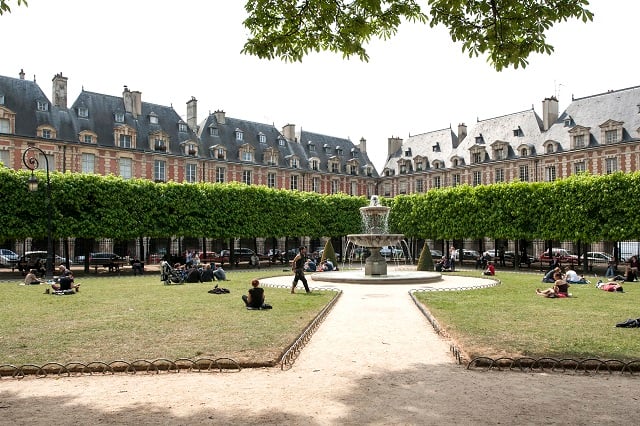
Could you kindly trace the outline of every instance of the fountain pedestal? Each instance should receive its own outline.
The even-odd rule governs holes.
[[[371,255],[366,259],[365,264],[365,275],[370,276],[387,276],[387,264],[386,260],[380,253],[380,247],[371,247],[370,249]]]

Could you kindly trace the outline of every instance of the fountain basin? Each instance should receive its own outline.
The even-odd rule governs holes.
[[[378,276],[363,275],[362,270],[350,270],[346,271],[337,271],[316,273],[309,275],[314,281],[340,283],[381,285],[400,284],[410,284],[414,285],[421,284],[433,283],[442,281],[442,274],[438,272],[418,271],[409,271],[397,270],[387,274]]]
[[[380,248],[385,246],[396,245],[402,241],[405,235],[401,234],[381,234],[370,233],[366,234],[353,234],[347,235],[347,239],[355,244],[359,246],[370,248]]]

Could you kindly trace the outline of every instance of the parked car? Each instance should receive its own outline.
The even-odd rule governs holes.
[[[90,253],[89,262],[90,266],[97,268],[100,267],[105,267],[110,269],[108,270],[119,269],[125,263],[125,259],[118,255],[114,253],[108,252],[96,252]]]
[[[380,249],[380,253],[383,257],[387,258],[391,257],[392,258],[403,258],[404,254],[403,250],[397,247],[389,246],[385,246]]]
[[[480,254],[478,251],[474,250],[463,249],[463,260],[472,260],[476,261],[480,256]]]
[[[34,269],[38,270],[46,268],[47,255],[47,251],[27,251],[24,255],[20,257],[18,261],[16,266],[20,272],[22,272],[24,276],[29,270]],[[54,260],[54,264],[53,266],[61,264],[66,264],[66,258],[56,255]]]
[[[614,261],[614,256],[611,254],[603,252],[587,252],[587,259],[589,263],[596,263],[607,264],[610,262]]]
[[[560,262],[565,263],[578,263],[578,256],[570,253],[565,249],[561,248],[552,248],[552,253],[554,258],[559,257]],[[545,262],[549,263],[552,259],[549,255],[549,251],[548,249],[537,257],[541,262]]]
[[[7,267],[15,268],[19,260],[20,256],[11,250],[7,249],[0,249],[0,267]]]
[[[434,259],[441,259],[443,255],[441,251],[439,250],[430,250],[430,252],[433,260]]]

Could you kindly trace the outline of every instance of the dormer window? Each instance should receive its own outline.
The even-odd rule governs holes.
[[[527,148],[522,148],[520,151],[520,156],[523,157],[527,157],[529,154],[529,152]]]
[[[406,174],[407,172],[407,167],[404,163],[400,165],[399,169],[399,173],[402,174]]]
[[[316,148],[314,143],[310,142],[309,141],[308,146],[309,152],[316,152]]]
[[[211,148],[214,152],[214,158],[221,160],[227,159],[226,158],[226,151],[224,147],[218,146],[217,148],[215,147],[211,147]]]
[[[351,151],[351,158],[358,158],[359,154],[358,150],[355,148],[354,147]]]
[[[371,177],[372,175],[372,167],[370,166],[366,166],[365,168],[365,172],[366,176]]]
[[[47,111],[49,110],[49,106],[48,102],[40,101],[38,99],[37,104],[37,110],[40,111]]]
[[[264,144],[266,144],[267,140],[266,135],[264,133],[260,132],[258,135],[258,137],[259,143]]]
[[[572,127],[574,124],[573,120],[571,116],[567,116],[564,120],[564,127]]]
[[[286,142],[284,138],[280,136],[278,138],[278,145],[281,146],[285,146],[285,142]]]
[[[49,129],[42,129],[42,135],[41,133],[42,138],[49,139],[51,139],[51,130]]]
[[[159,151],[166,151],[167,148],[165,139],[160,138],[156,138],[154,141],[154,150]]]
[[[178,125],[178,131],[181,132],[187,132],[187,127],[186,123],[182,122],[179,122]]]
[[[524,135],[524,134],[520,126],[518,126],[518,128],[513,130],[513,135],[516,137],[523,137]]]
[[[0,94],[0,105],[4,105],[5,103],[5,96],[4,94]]]
[[[317,159],[313,159],[312,161],[311,159],[310,165],[312,170],[317,171],[319,170],[319,161]]]
[[[435,169],[439,169],[444,168],[444,164],[439,160],[434,160],[433,162],[433,166]]]
[[[471,155],[471,159],[472,163],[478,163],[482,162],[482,153],[480,152],[473,152]]]
[[[328,144],[324,144],[323,147],[325,153],[330,153],[330,146]]]
[[[405,158],[406,157],[410,157],[412,156],[412,152],[411,148],[407,148],[404,153]]]
[[[604,141],[604,144],[611,144],[616,143],[622,140],[623,136],[623,122],[612,120],[608,120],[600,126],[601,132],[600,137],[601,141]]]
[[[290,158],[290,166],[293,168],[299,168],[299,161],[297,157],[294,156]]]
[[[239,129],[236,129],[235,132],[235,137],[236,141],[243,141],[243,131]]]
[[[197,154],[197,148],[195,144],[186,144],[185,147],[186,154],[192,156],[196,156]]]
[[[339,146],[337,146],[335,150],[336,151],[336,155],[342,155],[343,153],[343,149]]]
[[[209,135],[212,136],[219,136],[218,128],[211,126],[213,127],[209,127]]]
[[[422,171],[424,166],[424,164],[422,160],[418,160],[420,161],[416,161],[415,166],[417,171]]]
[[[545,148],[545,150],[546,154],[550,154],[554,153],[555,149],[554,144],[552,143],[548,143]]]
[[[440,152],[440,146],[438,141],[437,143],[432,146],[432,151],[435,152]]]
[[[156,114],[153,112],[151,112],[149,116],[149,122],[152,124],[158,124],[159,120],[157,114]]]
[[[123,112],[116,112],[114,116],[115,121],[119,123],[123,123],[124,121],[124,117],[125,117]]]
[[[78,110],[78,116],[81,118],[87,118],[89,114],[88,113],[88,108],[84,107],[79,107]]]
[[[481,135],[475,137],[475,143],[478,144],[482,144],[484,143],[484,139],[482,134],[479,134]]]

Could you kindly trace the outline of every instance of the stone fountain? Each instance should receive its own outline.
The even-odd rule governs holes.
[[[394,270],[391,274],[387,274],[387,261],[380,253],[381,248],[385,246],[394,246],[400,243],[404,238],[404,234],[388,234],[388,216],[391,208],[380,205],[378,197],[373,195],[368,206],[360,208],[364,233],[358,234],[351,234],[347,236],[348,244],[354,244],[368,249],[372,253],[365,261],[363,276],[362,271],[353,270],[317,273],[312,275],[312,280],[339,283],[362,284],[427,284],[442,281],[442,274],[438,272],[407,270]]]
[[[371,254],[365,261],[365,276],[387,276],[387,264],[386,260],[380,253],[381,248],[385,246],[394,246],[400,243],[404,238],[404,234],[388,234],[388,216],[390,211],[390,207],[380,205],[378,197],[375,195],[371,197],[369,206],[359,208],[365,233],[359,234],[351,234],[347,236],[348,241],[352,242],[357,245],[368,248]]]

